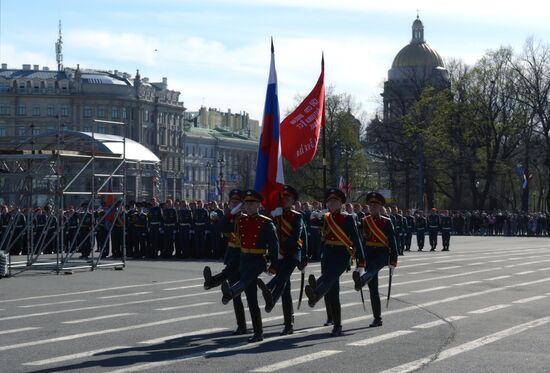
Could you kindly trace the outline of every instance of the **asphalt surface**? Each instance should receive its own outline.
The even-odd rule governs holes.
[[[269,315],[262,310],[264,321],[264,342],[247,345],[247,336],[232,336],[235,325],[232,305],[222,306],[220,289],[203,290],[202,269],[206,263],[216,271],[222,268],[221,262],[181,261],[129,261],[123,272],[110,269],[61,275],[33,271],[0,280],[0,371],[5,372],[244,372],[248,371],[329,372],[486,372],[550,372],[550,240],[546,238],[476,237],[452,237],[451,252],[411,252],[401,257],[394,278],[389,309],[385,308],[388,274],[387,267],[381,273],[380,291],[383,295],[383,327],[367,328],[372,318],[367,287],[365,293],[367,312],[363,312],[359,294],[354,291],[350,272],[341,277],[341,296],[344,336],[336,338],[328,337],[331,327],[322,327],[326,317],[323,301],[310,309],[305,296],[300,310],[295,309],[295,334],[281,337],[282,315],[279,303]],[[297,303],[300,274],[293,274],[293,298]],[[320,265],[312,262],[305,272],[319,275]]]

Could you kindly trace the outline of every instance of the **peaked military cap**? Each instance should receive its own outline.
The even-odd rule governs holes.
[[[237,189],[232,189],[229,193],[229,199],[237,199],[242,200],[243,196],[243,192],[241,190]]]
[[[294,200],[298,200],[299,199],[299,195],[297,190],[293,187],[287,184],[286,183],[283,187],[282,195],[287,194],[292,196]]]
[[[258,192],[254,190],[246,190],[244,193],[244,201],[255,201],[260,202],[263,200],[263,196]]]
[[[385,199],[380,193],[372,191],[367,194],[366,199],[367,203],[373,202],[378,203],[382,204],[380,205],[385,205],[386,202]]]
[[[346,197],[344,193],[344,192],[337,188],[332,188],[328,190],[325,195],[325,200],[327,201],[330,199],[337,199],[341,201],[341,203],[345,203],[346,201]]]

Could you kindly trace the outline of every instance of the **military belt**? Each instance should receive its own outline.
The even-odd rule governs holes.
[[[149,224],[154,225],[158,225],[161,223],[159,222],[152,222]]]
[[[435,226],[431,225],[431,226],[428,227],[430,228],[436,228],[439,226]]]
[[[248,254],[254,254],[265,255],[267,250],[262,248],[241,248],[241,253]]]
[[[167,223],[163,224],[168,227],[174,226],[176,225],[171,223],[169,224],[165,224]]]
[[[187,223],[183,223],[179,225],[183,226],[191,226],[191,224]]]
[[[340,246],[346,247],[348,246],[344,243],[340,241],[330,240],[325,240],[325,245]]]
[[[241,248],[236,244],[234,243],[229,242],[231,243],[228,243],[228,248],[237,249]]]

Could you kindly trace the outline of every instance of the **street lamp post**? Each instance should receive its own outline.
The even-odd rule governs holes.
[[[207,173],[207,180],[208,184],[206,196],[206,201],[209,201],[210,197],[210,187],[211,171],[212,165],[209,161],[206,163]]]
[[[223,169],[225,161],[223,157],[221,157],[218,159],[219,167],[219,185],[218,183],[219,189],[219,201],[221,202],[223,199]]]

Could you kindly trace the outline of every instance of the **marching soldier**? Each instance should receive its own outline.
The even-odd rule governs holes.
[[[365,240],[365,255],[368,266],[364,271],[360,267],[353,273],[353,277],[355,284],[355,288],[358,292],[365,284],[368,284],[370,294],[371,304],[374,320],[368,327],[377,327],[382,326],[381,309],[381,305],[378,286],[378,273],[384,266],[389,265],[395,267],[397,264],[398,252],[396,240],[396,234],[392,225],[391,220],[381,215],[380,211],[385,202],[384,196],[376,192],[371,192],[367,194],[367,202],[369,205],[371,214],[363,219],[363,229]]]
[[[164,222],[163,226],[164,228],[163,243],[162,256],[165,258],[171,258],[173,254],[174,248],[174,241],[176,233],[177,223],[177,211],[173,207],[173,201],[170,199],[166,199],[166,206],[163,212]]]
[[[197,200],[197,206],[194,217],[194,258],[203,258],[207,252],[206,243],[206,238],[208,227],[209,220],[209,216],[207,210],[203,206],[202,200]]]
[[[189,208],[187,201],[183,200],[180,205],[181,207],[178,211],[178,230],[176,238],[176,256],[179,258],[187,258],[191,255],[191,251],[192,239],[191,234],[193,222],[192,212]]]
[[[429,239],[431,248],[430,251],[435,251],[437,246],[437,241],[440,223],[439,219],[439,215],[437,214],[437,210],[436,208],[432,208],[432,212],[428,217],[427,219],[429,235]]]
[[[449,248],[451,232],[453,228],[452,220],[449,214],[448,210],[444,210],[442,215],[440,219],[441,232],[442,236],[442,243],[443,247],[442,251],[449,251]]]
[[[93,247],[93,236],[91,233],[93,222],[93,216],[91,212],[87,202],[81,204],[82,209],[80,215],[81,223],[77,243],[75,244],[80,245],[81,258],[87,259],[90,255]]]
[[[149,209],[148,214],[149,229],[148,234],[148,243],[147,258],[157,259],[158,254],[162,247],[163,219],[163,212],[158,203],[157,199],[154,196],[151,200],[152,205]]]
[[[250,343],[262,341],[263,337],[262,319],[257,297],[257,277],[266,270],[266,254],[272,266],[277,267],[277,254],[279,250],[279,244],[276,229],[271,219],[258,213],[263,196],[254,190],[247,190],[244,194],[243,209],[247,216],[240,217],[238,228],[238,238],[241,244],[240,267],[240,280],[231,286],[227,281],[223,282],[221,287],[223,295],[222,303],[226,304],[244,291],[246,295],[247,301],[251,316],[254,334],[248,341]]]
[[[404,219],[406,220],[406,230],[404,238],[404,244],[405,248],[404,251],[410,251],[412,238],[412,235],[415,228],[414,225],[414,218],[415,217],[411,216],[411,211],[407,209],[405,213]]]
[[[220,227],[228,239],[228,248],[225,254],[224,262],[225,268],[218,274],[212,275],[210,267],[206,266],[203,271],[205,281],[204,285],[205,291],[218,286],[227,279],[231,286],[238,282],[240,277],[239,273],[240,255],[241,249],[238,234],[239,221],[244,214],[241,211],[242,205],[243,191],[236,189],[229,191],[229,207],[232,210],[220,219]],[[240,294],[233,299],[233,305],[237,322],[237,328],[233,334],[238,335],[247,334],[244,306]]]
[[[326,197],[328,212],[324,217],[324,224],[323,228],[324,238],[323,258],[324,272],[317,281],[312,274],[305,289],[310,307],[314,307],[317,302],[324,296],[326,300],[326,304],[333,321],[333,329],[330,336],[338,336],[342,335],[341,316],[341,308],[339,296],[340,285],[339,278],[349,267],[352,259],[357,260],[357,266],[364,268],[365,260],[362,246],[354,219],[351,215],[340,212],[346,200],[344,193],[335,187],[327,191]]]
[[[307,237],[304,233],[305,227],[303,221],[302,214],[291,208],[298,199],[298,193],[295,188],[289,185],[284,185],[282,193],[283,209],[275,209],[271,214],[274,220],[276,226],[279,239],[279,253],[277,267],[270,266],[269,271],[275,275],[271,281],[266,285],[261,279],[258,279],[258,286],[261,290],[266,303],[265,310],[268,314],[272,310],[281,295],[284,320],[284,328],[280,335],[293,334],[293,304],[291,294],[291,285],[290,278],[295,268],[302,262],[301,269],[307,265]]]
[[[415,221],[416,237],[417,239],[418,251],[422,251],[423,249],[425,237],[425,232],[427,228],[427,221],[423,214],[423,210],[418,210],[418,214]]]

